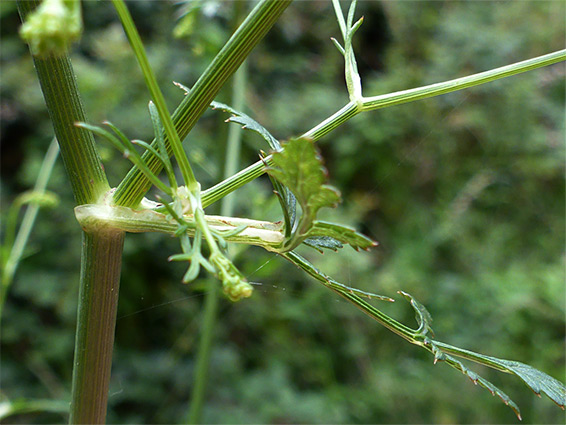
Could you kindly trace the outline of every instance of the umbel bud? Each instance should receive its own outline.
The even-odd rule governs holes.
[[[80,6],[80,0],[44,0],[39,7],[28,15],[26,20],[20,28],[20,37],[30,45],[31,51],[33,55],[41,57],[52,56],[59,56],[65,53],[71,43],[79,39],[82,31],[82,24]]]

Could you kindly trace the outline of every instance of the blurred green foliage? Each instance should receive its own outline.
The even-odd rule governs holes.
[[[341,189],[345,202],[322,216],[357,227],[382,244],[370,253],[356,253],[348,248],[336,254],[304,252],[322,271],[349,285],[391,296],[400,289],[411,293],[431,310],[438,339],[490,355],[526,362],[565,382],[564,121],[565,67],[563,63],[477,88],[358,116],[319,143],[333,184]],[[450,368],[432,365],[432,358],[394,336],[272,254],[256,248],[235,247],[235,262],[252,282],[261,282],[252,298],[235,304],[223,300],[213,351],[204,421],[214,423],[515,423],[515,417],[508,408]],[[564,48],[566,3],[553,1],[523,2],[366,2],[357,7],[366,20],[354,41],[366,96],[385,93],[474,73]],[[126,240],[108,416],[108,423],[180,423],[188,412],[197,338],[202,318],[203,291],[219,289],[216,280],[205,278],[189,286],[181,284],[183,265],[166,263],[167,257],[178,251],[177,241],[159,234],[130,235]],[[1,395],[10,398],[69,400],[78,284],[81,231],[73,216],[73,199],[62,167],[59,163],[47,188],[61,197],[60,209],[41,212],[25,258],[18,271],[2,318]],[[342,58],[328,38],[340,34],[329,1],[296,2],[250,57],[246,111],[282,140],[303,133],[346,103]],[[90,123],[110,119],[131,138],[151,139],[152,130],[147,111],[148,93],[110,3],[84,1],[85,32],[72,57]],[[27,47],[16,37],[19,23],[14,2],[1,2],[1,48],[2,215],[16,195],[32,186],[52,132]],[[137,1],[129,5],[171,110],[184,95],[171,81],[191,86],[230,34],[231,2],[203,2],[208,7],[190,12],[192,17],[178,19],[184,6],[169,2]],[[184,143],[204,188],[218,182],[227,130],[222,113],[209,111]],[[565,414],[545,399],[538,399],[515,377],[475,368],[512,397],[521,408],[525,423],[564,423]],[[267,177],[238,191],[237,215],[264,219],[281,219]],[[99,147],[111,184],[116,185],[130,164],[102,142]],[[267,149],[256,135],[245,134],[242,168],[257,159],[257,149]],[[10,417],[14,423],[59,423],[65,418],[54,412]],[[379,306],[409,324],[414,314],[405,302]],[[217,99],[229,102],[227,89]]]

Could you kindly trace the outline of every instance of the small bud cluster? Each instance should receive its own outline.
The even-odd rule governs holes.
[[[82,31],[82,23],[80,15],[80,7],[79,2],[66,2],[63,0],[44,0],[42,4],[33,12],[29,15],[26,21],[22,26],[20,30],[20,35],[30,46],[33,55],[45,57],[51,55],[59,56],[65,53],[72,42],[79,39]]]

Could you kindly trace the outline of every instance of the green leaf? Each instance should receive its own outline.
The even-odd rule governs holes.
[[[81,122],[76,123],[75,126],[77,127],[86,129],[108,141],[128,159],[139,168],[142,173],[157,187],[167,194],[171,196],[173,195],[171,188],[167,186],[150,170],[148,166],[136,150],[134,144],[115,126],[109,121],[103,122],[112,129],[116,133],[117,137],[106,130],[100,127]]]
[[[538,395],[544,394],[564,410],[566,403],[566,386],[559,381],[543,372],[523,363],[488,356],[449,345],[432,339],[434,335],[431,326],[432,319],[426,308],[407,293],[399,291],[411,304],[416,313],[416,317],[419,327],[413,337],[414,342],[429,350],[434,356],[434,363],[442,361],[461,371],[475,383],[489,390],[492,394],[497,396],[516,413],[521,420],[519,408],[508,396],[488,381],[468,369],[458,360],[452,356],[457,356],[495,369],[503,372],[507,372],[517,376]],[[432,338],[428,337],[429,332]]]
[[[500,366],[509,372],[514,374],[520,378],[535,394],[539,395],[544,394],[560,407],[564,409],[566,402],[566,386],[556,379],[537,369],[524,363],[491,357],[481,356]]]
[[[64,414],[66,416],[69,412],[70,406],[70,402],[66,400],[38,399],[22,399],[10,400],[3,398],[0,402],[0,421],[14,415],[21,415],[33,413],[44,413],[44,412]]]
[[[496,395],[508,406],[512,409],[520,420],[522,420],[519,407],[513,402],[509,396],[493,384],[469,369],[461,362],[455,358],[440,351],[437,356],[435,353],[435,363],[442,361],[456,369],[461,371],[465,375],[476,385],[479,385],[489,391],[492,395]],[[432,347],[434,347],[433,343]]]
[[[218,109],[233,115],[225,121],[238,124],[244,129],[256,132],[265,140],[273,151],[281,151],[282,147],[278,140],[264,127],[246,114],[233,108],[228,105],[213,101],[210,106],[214,109]],[[274,191],[280,203],[284,215],[286,236],[289,237],[296,220],[296,200],[292,192],[282,184],[277,181],[271,176],[269,176],[274,188]],[[179,83],[174,83],[187,92],[189,89]],[[262,158],[264,157],[262,152]]]
[[[420,303],[414,299],[411,295],[407,293],[402,291],[398,291],[398,293],[408,300],[415,311],[416,316],[416,320],[419,326],[419,327],[416,331],[417,336],[421,337],[425,337],[429,332],[434,338],[434,332],[431,327],[432,319],[431,315],[425,307]]]
[[[225,121],[239,124],[244,129],[254,131],[267,141],[272,150],[277,151],[283,150],[279,142],[268,130],[252,118],[242,112],[236,110],[228,105],[215,101],[210,104],[213,109],[217,109],[233,114]]]
[[[342,247],[342,244],[350,245],[353,249],[358,250],[360,249],[367,250],[378,245],[378,243],[374,241],[350,227],[323,221],[314,221],[313,226],[308,233],[308,237],[303,243],[316,248],[325,248],[335,250]]]
[[[322,254],[324,249],[329,249],[333,251],[336,251],[344,246],[339,240],[329,236],[314,236],[308,238],[303,241],[304,244],[318,250]]]
[[[324,207],[336,207],[340,200],[340,194],[338,190],[326,184],[327,178],[327,172],[323,165],[322,160],[311,139],[299,138],[290,140],[282,145],[285,150],[272,153],[273,166],[267,169],[269,174],[293,192],[302,209],[302,213],[296,228],[292,229],[292,237],[285,242],[284,250],[290,250],[297,246],[307,237],[319,210]]]

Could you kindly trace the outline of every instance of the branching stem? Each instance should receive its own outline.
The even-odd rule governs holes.
[[[407,103],[469,88],[528,71],[546,66],[566,60],[566,49],[541,56],[473,75],[443,82],[407,90],[372,97],[364,98],[361,103],[355,102],[350,102],[331,116],[305,133],[301,136],[317,141],[359,113]],[[265,171],[265,167],[271,165],[271,155],[251,165],[231,177],[204,191],[202,195],[203,206],[207,206],[262,175]]]

